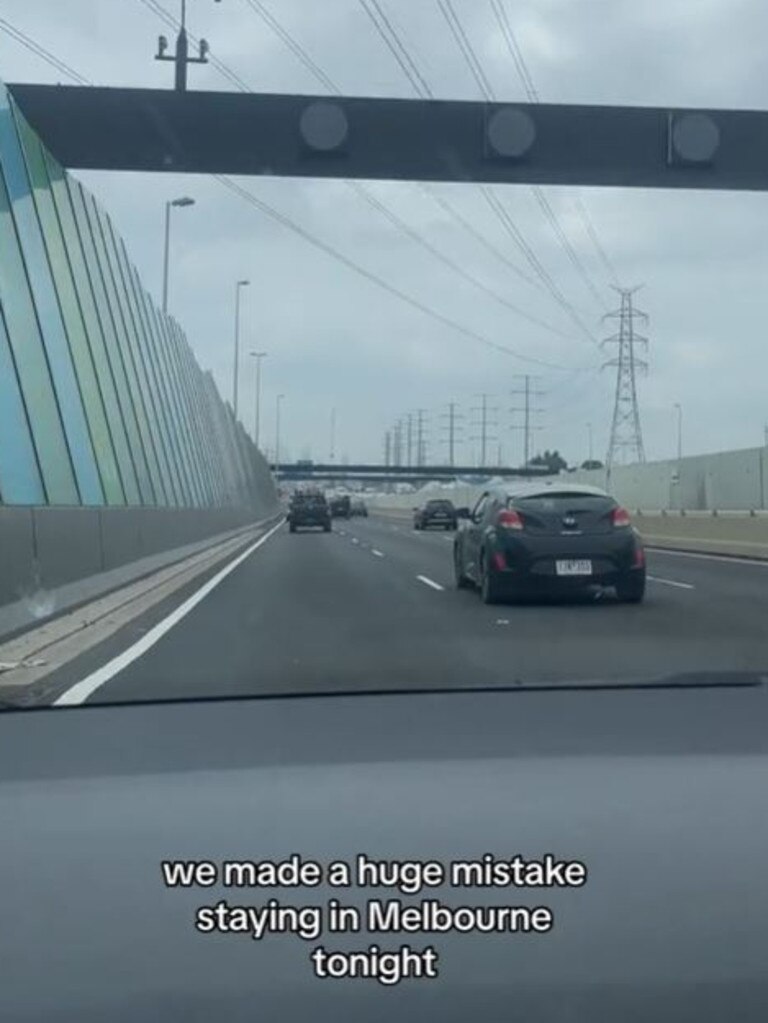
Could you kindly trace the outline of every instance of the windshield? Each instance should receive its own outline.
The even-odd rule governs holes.
[[[4,2],[0,18],[0,682],[0,701],[9,706],[353,691],[650,680],[765,671],[768,606],[768,462],[765,154],[750,112],[764,107],[765,6],[760,1],[645,4],[472,2],[188,3],[188,65],[175,64],[180,4],[166,0]],[[322,516],[291,514],[327,505]]]

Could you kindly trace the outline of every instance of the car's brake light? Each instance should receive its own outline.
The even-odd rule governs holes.
[[[629,512],[624,507],[618,507],[613,510],[612,516],[614,527],[628,527],[631,523]]]
[[[505,529],[520,530],[524,528],[523,520],[517,511],[508,509],[502,511],[498,514],[497,521],[498,526]]]
[[[644,549],[642,547],[638,546],[635,551],[634,567],[639,568],[643,567],[645,563]]]

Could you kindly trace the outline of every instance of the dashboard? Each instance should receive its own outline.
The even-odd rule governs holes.
[[[761,1021],[768,1005],[768,813],[768,688],[757,678],[654,686],[612,685],[321,695],[10,711],[0,714],[0,875],[4,892],[0,934],[0,1019],[22,1023],[92,1023],[105,1021],[389,1021],[400,1019],[539,1021]],[[168,884],[162,863],[196,864],[309,862],[354,864],[361,855],[379,863],[439,864],[551,857],[583,865],[582,884],[515,888],[437,884],[416,892],[314,881],[265,887],[214,884],[201,870],[192,884]],[[400,929],[408,905],[431,927],[437,919],[422,906],[548,908],[553,925],[542,930],[366,932],[249,933],[201,928],[201,906],[327,907],[329,899],[353,908],[364,922],[371,899],[399,900],[400,910],[377,911]],[[432,975],[382,982],[381,976],[318,976],[311,955],[318,948],[367,952],[433,948]]]

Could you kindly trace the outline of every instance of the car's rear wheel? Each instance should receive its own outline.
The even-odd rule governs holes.
[[[483,603],[490,605],[497,604],[501,602],[504,596],[501,584],[498,578],[490,566],[487,559],[487,555],[483,554],[481,561],[480,595]]]
[[[454,548],[454,566],[455,584],[458,589],[471,589],[473,584],[471,580],[464,572],[463,561],[459,548]]]
[[[327,523],[323,525],[324,532],[330,532],[331,530],[331,523]]]
[[[289,529],[290,533],[294,533],[298,530],[295,524],[291,523],[289,526]]]
[[[645,572],[625,575],[617,582],[615,587],[617,596],[620,601],[624,603],[641,603],[644,598],[646,582]]]

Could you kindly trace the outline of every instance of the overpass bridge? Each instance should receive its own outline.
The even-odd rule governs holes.
[[[271,470],[276,479],[289,482],[312,481],[336,482],[355,481],[363,482],[416,483],[451,481],[464,478],[515,477],[527,478],[549,475],[548,469],[535,467],[489,467],[432,465],[424,466],[397,466],[368,463],[341,465],[333,463],[315,463],[297,462],[293,463],[272,463]]]

